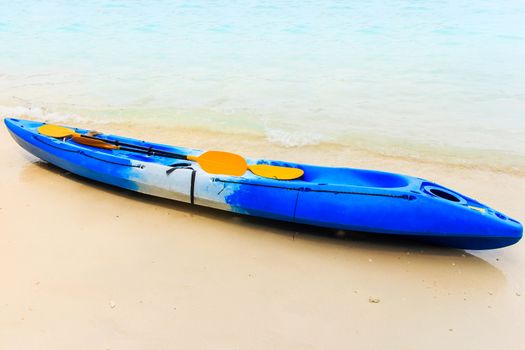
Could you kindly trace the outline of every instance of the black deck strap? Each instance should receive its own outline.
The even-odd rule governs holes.
[[[194,196],[195,186],[196,170],[192,168],[191,182],[190,193],[190,203],[193,204],[194,204],[194,200],[195,198]]]
[[[169,175],[175,170],[180,169],[185,169],[183,168],[190,169],[194,169],[190,167],[191,163],[175,163],[170,165],[169,164],[170,169],[166,170],[166,174]]]
[[[194,196],[195,188],[196,170],[190,166],[185,166],[184,167],[185,163],[177,163],[173,165],[181,165],[179,166],[174,166],[166,171],[167,176],[168,175],[170,174],[174,171],[180,169],[188,169],[192,170],[191,178],[190,191],[190,203],[194,205],[194,201],[195,197]]]

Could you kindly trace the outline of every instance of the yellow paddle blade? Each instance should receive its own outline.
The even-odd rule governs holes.
[[[247,163],[241,156],[231,153],[220,151],[208,151],[198,156],[187,156],[187,160],[196,161],[204,171],[213,174],[220,174],[238,176],[244,175],[247,169]]]
[[[38,132],[43,135],[57,138],[61,138],[70,136],[76,134],[74,130],[64,127],[56,125],[48,124],[44,124],[38,128]]]
[[[305,173],[302,169],[287,167],[267,165],[265,164],[258,165],[249,165],[248,168],[254,174],[262,177],[271,178],[281,180],[290,180],[299,178]]]
[[[79,136],[74,136],[73,135],[72,140],[77,143],[82,144],[93,147],[105,149],[119,149],[119,147],[115,145],[102,141]]]

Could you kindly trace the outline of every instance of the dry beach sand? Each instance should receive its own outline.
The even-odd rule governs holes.
[[[522,349],[525,342],[525,245],[521,242],[511,247],[492,251],[467,251],[433,247],[410,242],[359,235],[338,236],[333,231],[250,218],[150,197],[91,182],[39,161],[16,145],[2,125],[0,129],[0,277],[0,349],[418,349]],[[346,165],[400,172],[428,178],[467,194],[523,222],[525,218],[525,177],[518,172],[512,174],[488,170],[383,157],[359,151],[326,150],[315,146],[298,149],[264,145],[264,140],[221,139],[187,131],[176,134],[165,134],[155,129],[139,129],[121,125],[98,125],[100,129],[161,142],[227,150],[249,155],[331,165]]]

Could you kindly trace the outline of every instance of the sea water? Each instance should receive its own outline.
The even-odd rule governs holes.
[[[468,158],[471,164],[488,165],[521,171],[525,169],[525,1],[442,0],[414,1],[276,1],[111,1],[107,0],[77,1],[0,0],[0,112],[2,116],[14,115],[59,121],[117,122],[177,129],[186,128],[257,136],[266,142],[298,148],[315,145],[366,149],[384,155],[429,158],[447,154],[459,162]]]

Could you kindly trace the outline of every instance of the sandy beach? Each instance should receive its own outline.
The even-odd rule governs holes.
[[[0,120],[6,117],[44,121],[172,145],[232,152],[248,157],[311,164],[381,170],[424,178],[472,198],[525,224],[525,25],[525,3],[521,1],[296,1],[125,1],[119,0],[65,1],[0,1]],[[152,197],[87,180],[39,160],[18,146],[0,121],[0,350],[69,349],[89,350],[229,349],[520,350],[525,348],[525,240],[507,248],[482,251],[450,249],[403,240],[259,219]]]
[[[488,251],[467,251],[434,247],[410,242],[352,234],[341,237],[331,230],[261,220],[155,198],[107,186],[77,177],[38,160],[16,145],[2,124],[0,131],[0,157],[3,170],[0,180],[0,277],[0,348],[5,349],[278,349],[386,349],[522,348],[525,338],[521,328],[525,321],[525,250],[522,242],[504,249]],[[213,146],[247,155],[331,165],[342,165],[400,172],[435,180],[492,206],[523,222],[525,211],[521,196],[525,191],[525,179],[519,172],[512,174],[468,167],[384,157],[362,151],[317,147],[289,148],[266,144],[260,139],[210,137],[193,132],[164,134],[159,130],[115,125],[96,125],[100,129],[156,141],[206,148]]]

